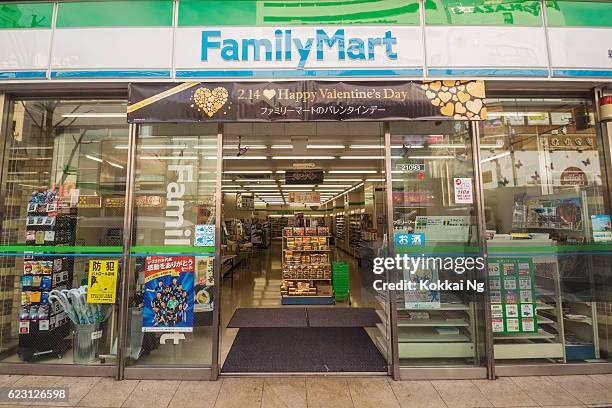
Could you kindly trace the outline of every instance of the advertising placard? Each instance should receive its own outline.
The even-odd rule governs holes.
[[[289,192],[289,203],[320,203],[320,193],[316,192]]]
[[[89,260],[87,298],[87,303],[94,303],[113,304],[116,300],[116,294],[118,271],[118,260]]]
[[[142,332],[193,332],[194,282],[195,258],[191,256],[148,256],[145,260],[144,282],[145,286],[143,319]]]
[[[612,229],[611,216],[607,214],[602,214],[598,215],[591,215],[592,228],[593,240],[596,242],[608,242],[612,241]]]
[[[456,204],[473,204],[473,195],[472,178],[454,178],[454,195]]]

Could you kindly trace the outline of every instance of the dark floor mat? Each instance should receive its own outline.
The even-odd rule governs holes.
[[[260,327],[264,328],[299,327],[308,327],[305,308],[238,308],[235,312],[228,325],[229,328],[245,328]]]
[[[310,327],[373,327],[382,322],[376,312],[373,308],[354,308],[350,307],[342,308],[338,307],[334,308],[316,308],[307,308],[308,322]]]
[[[296,372],[387,372],[387,365],[383,357],[363,328],[240,328],[223,366],[222,373],[256,372],[275,373]]]

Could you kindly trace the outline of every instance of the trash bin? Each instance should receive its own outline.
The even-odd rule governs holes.
[[[75,324],[73,332],[73,358],[74,364],[88,364],[96,361],[100,339],[102,336],[102,332],[99,324]]]

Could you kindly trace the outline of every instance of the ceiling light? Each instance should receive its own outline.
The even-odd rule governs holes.
[[[436,148],[443,149],[441,148],[452,149],[465,149],[466,147],[465,145],[461,144],[435,144],[427,146],[430,148]]]
[[[314,189],[315,185],[313,184],[300,184],[290,185],[282,184],[281,187],[284,188],[298,188],[313,187]]]
[[[93,160],[97,162],[102,163],[103,161],[102,159],[89,155],[85,155],[85,157],[91,160]]]
[[[292,149],[293,147],[293,145],[272,145],[271,148],[274,149]]]
[[[108,164],[112,166],[120,169],[124,169],[124,166],[120,165],[119,164],[108,161],[107,162]]]
[[[383,182],[387,180],[383,179],[366,179],[366,181],[371,182]]]
[[[382,149],[385,147],[382,145],[350,145],[349,148],[352,149]]]
[[[331,160],[336,158],[333,156],[272,156],[272,159],[281,160]]]
[[[376,159],[381,160],[385,158],[385,156],[340,156],[340,159],[352,159],[361,160]]]
[[[310,149],[343,149],[346,147],[343,145],[307,145],[307,148]]]
[[[126,118],[128,113],[69,113],[67,114],[62,114],[62,118]]]
[[[354,184],[321,184],[323,185],[319,185],[318,188],[328,188],[345,187],[350,187]],[[360,179],[359,179],[355,181],[364,181]]]
[[[480,161],[483,163],[491,161],[504,157],[508,156],[512,153],[508,152],[506,152],[486,158]]]
[[[358,169],[354,170],[332,170],[328,171],[328,173],[333,174],[353,174],[358,173],[371,174],[375,174],[378,172],[375,170],[363,170]]]
[[[441,156],[437,156],[431,155],[433,156],[409,156],[406,158],[411,159],[430,159],[434,160],[439,159],[453,159],[456,157],[454,156],[447,156],[445,155]]]
[[[161,149],[173,150],[175,149],[180,150],[185,149],[190,147],[186,145],[140,145],[137,147],[143,150],[163,150]],[[128,148],[127,146],[116,146],[115,149],[123,149],[123,147]]]
[[[202,149],[217,150],[218,147],[215,145],[197,145],[192,147],[195,149]]]
[[[270,174],[273,172],[269,170],[233,170],[231,171],[225,171],[222,173],[227,174]]]
[[[266,160],[267,158],[267,156],[223,156],[223,159],[226,160]]]
[[[236,193],[243,192],[243,190],[238,190],[232,189],[230,190],[222,189],[222,192],[225,193]]]
[[[343,182],[358,181],[362,181],[362,179],[354,178],[350,178],[342,179],[330,178],[332,179],[325,178],[324,181],[327,182]]]
[[[139,159],[144,160],[197,160],[198,158],[194,156],[139,156]]]
[[[245,146],[240,146],[242,147],[250,149],[258,150],[265,149],[268,147],[264,145],[243,145]],[[238,146],[236,145],[225,145],[224,144],[223,149],[238,149]]]
[[[286,172],[283,170],[279,170],[281,171],[276,170],[278,171],[275,171],[275,173],[279,174],[283,174]]]

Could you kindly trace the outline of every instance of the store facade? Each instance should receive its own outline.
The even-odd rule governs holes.
[[[384,191],[385,205],[380,234],[386,236],[388,254],[486,260],[486,266],[469,277],[486,284],[486,290],[441,297],[418,307],[405,291],[381,292],[385,325],[381,348],[393,378],[490,378],[494,376],[611,372],[612,322],[610,251],[610,126],[600,105],[611,92],[612,55],[609,47],[611,3],[574,1],[470,2],[466,4],[380,0],[357,5],[320,1],[316,6],[292,2],[155,0],[134,2],[116,1],[2,2],[0,14],[0,107],[2,111],[2,311],[0,372],[116,376],[120,378],[216,379],[220,371],[222,188],[233,181],[225,172],[226,153],[241,149],[228,142],[228,135],[249,136],[236,125],[266,126],[342,122],[349,134],[374,126],[371,146],[346,143],[346,152],[381,156],[384,170],[348,185],[346,194],[322,202],[321,209],[337,219],[353,211],[348,189],[360,188]],[[190,268],[196,278],[184,283],[188,298],[206,289],[211,298],[193,313],[190,330],[165,332],[143,317],[141,305],[149,293],[157,293],[146,284],[163,261],[177,271]],[[67,314],[55,289],[92,284],[93,276],[101,283],[98,299],[88,299],[81,317]],[[399,240],[405,234],[419,235],[423,240],[416,247]],[[395,283],[406,276],[395,270],[383,279]],[[279,153],[264,145],[264,161]],[[93,359],[83,337],[97,348]],[[340,172],[358,173],[356,166]]]

